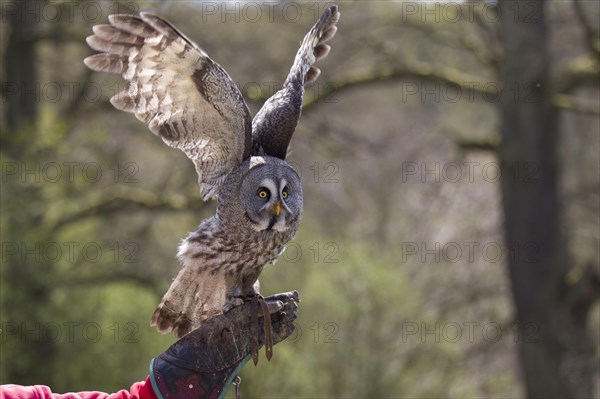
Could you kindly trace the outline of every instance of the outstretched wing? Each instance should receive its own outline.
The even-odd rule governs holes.
[[[216,196],[218,188],[228,173],[251,154],[251,116],[240,92],[228,74],[199,47],[188,39],[168,22],[150,13],[142,12],[139,17],[127,15],[109,15],[110,25],[97,25],[93,27],[94,34],[86,39],[90,47],[102,53],[88,57],[83,61],[92,70],[121,74],[128,82],[125,89],[111,98],[111,103],[118,109],[135,114],[137,118],[149,125],[149,129],[171,147],[182,149],[194,163],[199,177],[200,192],[204,200]]]
[[[337,6],[333,5],[324,12],[320,19],[305,36],[297,53],[292,67],[282,89],[268,99],[253,120],[252,126],[254,149],[255,154],[265,153],[285,160],[289,143],[296,127],[301,113],[304,85],[315,82],[321,71],[312,64],[327,56],[331,47],[325,43],[333,37],[337,30],[337,25],[340,15]]]

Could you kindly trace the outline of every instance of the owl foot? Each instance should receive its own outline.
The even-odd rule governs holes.
[[[258,362],[259,352],[259,304],[262,311],[264,325],[263,325],[265,341],[264,343],[267,360],[271,360],[273,352],[272,331],[272,327],[270,315],[270,310],[268,305],[264,298],[253,289],[240,296],[233,296],[222,306],[223,313],[226,313],[232,309],[241,305],[246,301],[250,301],[251,320],[252,350],[252,356],[255,366]]]
[[[241,289],[237,288],[238,289],[233,290],[227,294],[227,300],[222,308],[223,313],[227,313],[229,311],[234,308],[242,305],[246,301],[250,301],[254,296],[260,295],[256,286],[251,286],[249,287],[245,287]]]
[[[244,299],[240,297],[232,297],[223,305],[222,309],[223,313],[226,313],[232,309],[236,307],[240,306],[244,303]]]

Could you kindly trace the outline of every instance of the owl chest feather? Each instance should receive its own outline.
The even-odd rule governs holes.
[[[273,263],[282,252],[286,244],[292,238],[293,233],[274,231],[256,231],[249,226],[233,231],[223,228],[212,218],[199,225],[197,230],[189,235],[181,244],[178,256],[184,265],[191,265],[195,267],[205,269],[215,274],[235,275],[242,280],[247,276],[258,275],[265,265]]]

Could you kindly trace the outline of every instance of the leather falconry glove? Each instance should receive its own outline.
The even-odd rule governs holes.
[[[195,330],[186,335],[160,355],[150,361],[150,376],[155,393],[159,399],[200,398],[224,398],[229,387],[244,365],[252,356],[253,348],[256,352],[256,336],[261,347],[265,342],[265,319],[260,311],[258,324],[255,319],[256,311],[251,301],[246,301],[241,305],[232,309],[226,313],[210,319]],[[293,292],[278,294],[263,299],[270,313],[272,343],[277,344],[291,335],[294,330],[293,322],[297,316],[298,292]]]

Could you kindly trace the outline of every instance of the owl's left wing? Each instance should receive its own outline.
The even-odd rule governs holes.
[[[180,149],[195,163],[202,197],[206,199],[215,196],[226,175],[251,154],[251,115],[239,90],[228,74],[199,47],[187,38],[168,22],[150,13],[142,12],[139,17],[127,15],[109,15],[110,25],[94,25],[94,35],[87,37],[89,46],[102,53],[85,58],[84,63],[93,70],[121,74],[128,82],[125,89],[112,97],[110,102],[118,109],[132,113],[139,119],[149,125],[149,129],[171,147]]]
[[[288,146],[298,122],[301,112],[305,85],[312,83],[319,77],[320,70],[313,65],[317,62],[328,55],[331,47],[325,43],[335,35],[340,14],[336,5],[332,5],[327,8],[319,20],[305,36],[295,58],[294,62],[281,90],[268,99],[252,121],[253,149],[254,153],[258,154],[262,152],[285,160]]]

